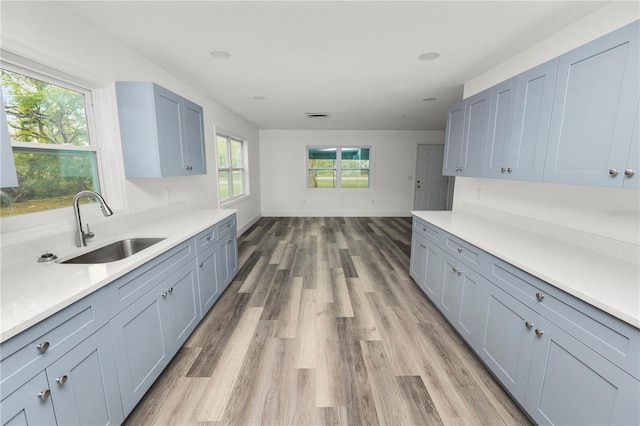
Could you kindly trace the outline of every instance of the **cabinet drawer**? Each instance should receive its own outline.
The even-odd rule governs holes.
[[[587,346],[636,378],[640,378],[640,330],[615,318],[608,314],[503,261],[494,258],[491,267],[491,281],[577,339]]]
[[[235,231],[236,227],[236,218],[235,214],[234,214],[227,218],[226,218],[217,224],[218,234],[218,238],[232,231]]]
[[[5,342],[0,347],[2,359],[0,363],[1,399],[24,383],[25,379],[35,375],[101,327],[108,322],[108,314],[105,291],[99,290],[35,325],[24,332]]]
[[[145,294],[179,267],[195,258],[195,244],[193,239],[189,239],[183,243],[171,249],[110,284],[106,287],[107,293],[110,319],[115,316],[132,303],[141,297]]]
[[[217,232],[216,226],[213,226],[200,233],[195,237],[196,243],[196,250],[197,254],[202,253],[210,247],[214,246],[217,239]]]
[[[450,254],[455,258],[472,267],[476,267],[479,272],[482,258],[484,256],[484,252],[472,245],[449,234],[446,234],[444,240],[444,251]]]
[[[414,216],[413,221],[413,231],[419,235],[429,240],[438,245],[439,245],[442,232],[440,229]]]

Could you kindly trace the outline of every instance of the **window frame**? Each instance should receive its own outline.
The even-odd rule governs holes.
[[[92,89],[75,84],[72,80],[79,80],[61,71],[59,73],[45,65],[41,65],[36,63],[27,65],[23,64],[18,60],[12,60],[3,58],[0,62],[0,68],[83,94],[89,146],[79,146],[68,144],[50,144],[16,141],[10,138],[12,151],[16,148],[22,152],[37,151],[56,153],[57,152],[93,152],[96,168],[95,175],[97,179],[95,190],[104,196],[106,179],[103,172],[105,168],[103,163],[97,128]],[[3,227],[7,224],[13,224],[9,228],[28,226],[34,220],[40,222],[44,220],[56,221],[68,217],[68,209],[72,209],[72,205],[68,206],[22,214],[2,217]]]
[[[218,183],[218,200],[221,207],[229,206],[249,197],[248,154],[248,148],[247,141],[243,138],[235,136],[227,132],[221,131],[216,131],[216,171],[217,169],[216,179]],[[220,168],[218,164],[218,138],[222,138],[226,139],[227,151],[227,160],[229,167],[224,168]],[[233,167],[231,144],[232,140],[241,143],[242,159],[242,167]],[[227,171],[230,197],[223,199],[220,198],[220,183],[219,176],[221,171]],[[233,172],[241,172],[243,193],[237,195],[233,194]]]
[[[374,145],[369,145],[349,144],[347,145],[307,145],[305,148],[305,190],[312,193],[319,192],[348,192],[367,193],[373,192],[374,186],[373,173],[372,173],[374,158]],[[367,169],[359,168],[342,168],[342,156],[341,154],[343,149],[369,149],[369,166]],[[336,168],[309,168],[309,149],[336,149]],[[309,186],[309,182],[310,170],[335,170],[336,176],[336,188],[313,188]],[[342,170],[368,170],[368,182],[369,184],[367,188],[342,188]]]

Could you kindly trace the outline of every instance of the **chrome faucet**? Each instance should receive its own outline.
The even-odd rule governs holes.
[[[73,200],[73,206],[75,215],[76,229],[76,242],[78,247],[82,247],[87,245],[86,240],[94,237],[94,234],[89,230],[89,226],[87,224],[87,232],[85,233],[82,228],[81,218],[79,204],[79,199],[86,196],[94,197],[98,202],[99,200],[101,209],[105,217],[110,216],[114,213],[107,204],[103,197],[99,194],[93,191],[85,190],[77,193]]]

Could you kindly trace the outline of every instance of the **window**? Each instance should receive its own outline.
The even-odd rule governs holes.
[[[218,134],[217,140],[218,173],[219,195],[220,202],[227,202],[243,196],[247,194],[246,182],[245,151],[245,142],[241,140],[224,135]]]
[[[307,189],[371,189],[370,172],[370,147],[307,147],[308,172]]]
[[[0,188],[0,216],[4,217],[71,206],[74,195],[79,191],[88,189],[100,192],[96,154],[97,148],[91,145],[87,115],[89,91],[16,67],[3,63],[0,72],[4,104],[18,180],[18,187]]]

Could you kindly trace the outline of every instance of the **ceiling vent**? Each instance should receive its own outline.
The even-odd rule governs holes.
[[[305,113],[306,117],[310,119],[325,119],[329,118],[330,115],[327,113]]]

